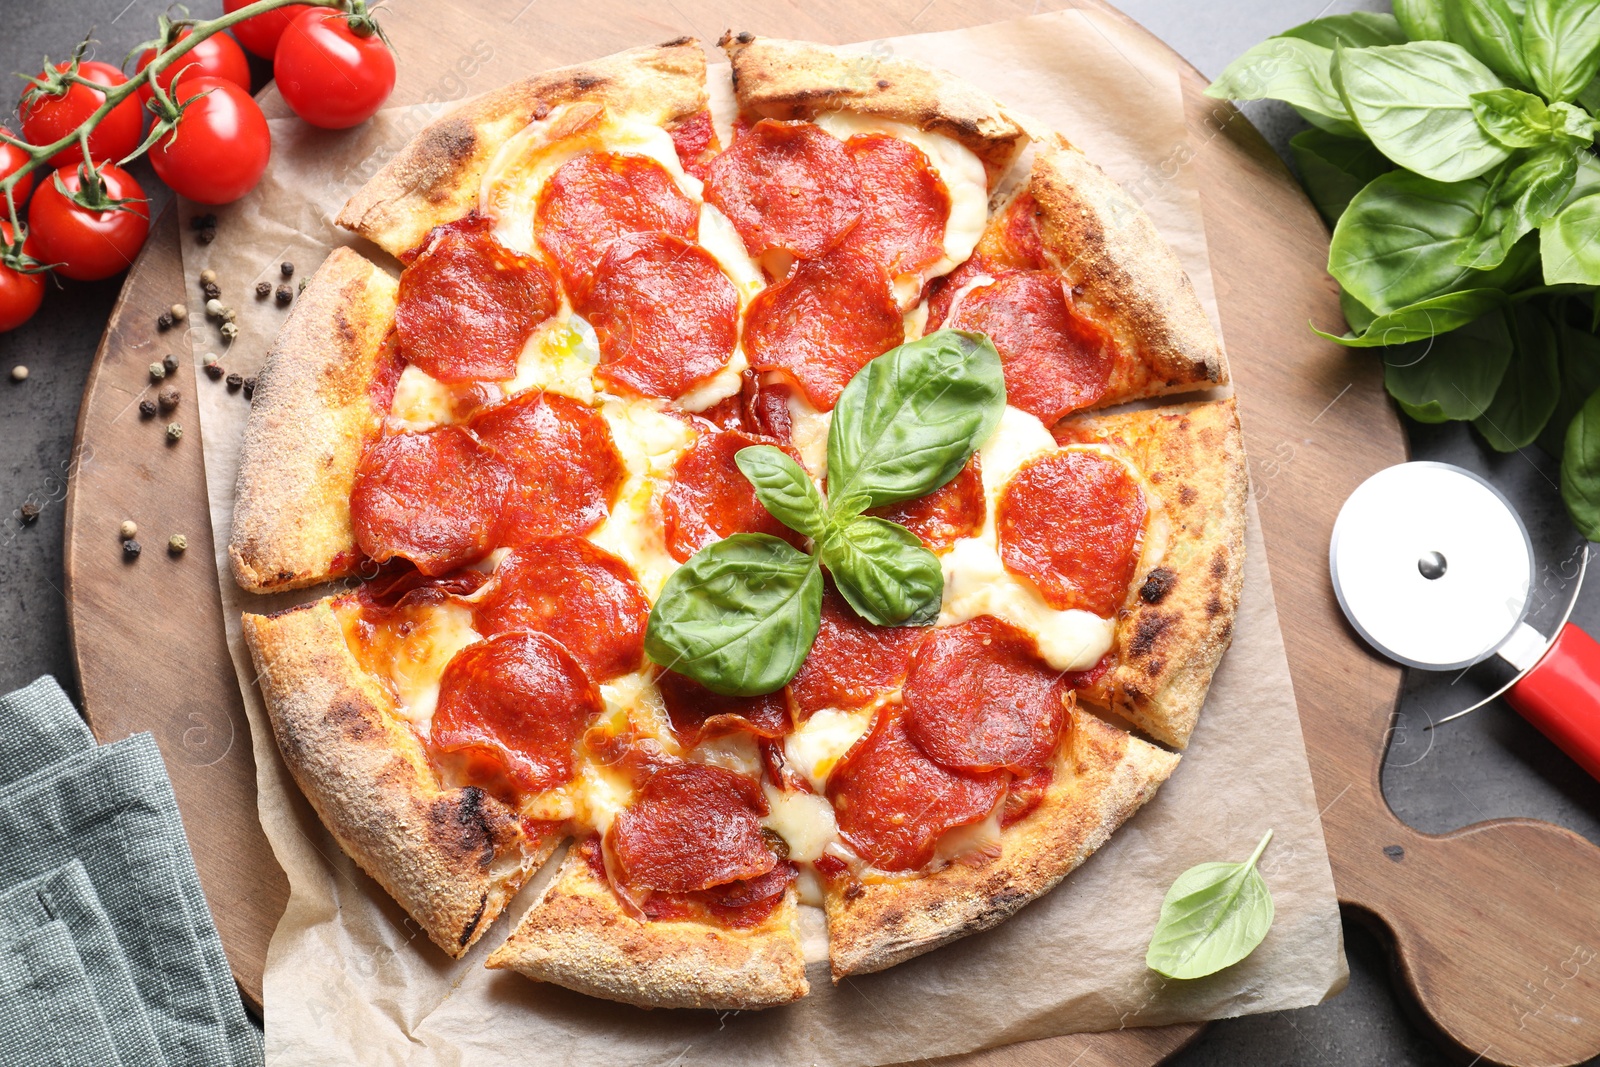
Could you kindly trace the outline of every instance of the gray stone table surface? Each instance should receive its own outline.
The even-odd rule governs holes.
[[[62,592],[62,511],[75,419],[86,374],[121,282],[116,279],[89,284],[64,281],[49,293],[40,315],[20,330],[0,335],[0,691],[50,672],[75,693]],[[1521,815],[1557,822],[1600,843],[1600,788],[1505,706],[1497,704],[1436,732],[1422,727],[1494,690],[1501,679],[1487,665],[1458,677],[1410,673],[1384,776],[1386,794],[1398,814],[1422,830],[1437,832],[1489,818]],[[1371,933],[1346,921],[1351,980],[1346,992],[1318,1007],[1217,1023],[1173,1061],[1183,1067],[1284,1064],[1425,1066],[1447,1062],[1391,983],[1384,947]],[[1200,5],[1188,0],[1121,0],[1120,6],[1210,77],[1260,39],[1319,15],[1362,8],[1384,10],[1383,0],[1248,0]],[[1566,520],[1555,485],[1555,464],[1536,449],[1501,457],[1459,426],[1412,428],[1413,456],[1447,460],[1480,472],[1500,487],[1523,513],[1552,592],[1543,614],[1558,613],[1577,540]],[[152,34],[160,0],[73,0],[53,4],[0,0],[0,70],[35,72],[43,55],[60,59],[93,27],[98,55],[116,62],[134,44]],[[1279,150],[1302,125],[1290,110],[1269,104],[1246,106],[1247,113]],[[1574,619],[1600,633],[1599,586],[1580,595]],[[0,120],[13,125],[21,81],[0,88]],[[167,195],[144,164],[134,170],[159,205]],[[23,527],[17,512],[29,500],[42,508],[37,522]],[[26,382],[14,385],[4,373],[19,363],[31,370]],[[257,64],[258,87],[269,72]]]

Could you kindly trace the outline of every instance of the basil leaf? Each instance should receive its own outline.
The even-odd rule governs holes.
[[[1457,182],[1477,176],[1504,160],[1509,150],[1490,138],[1478,125],[1472,113],[1471,94],[1501,87],[1493,73],[1460,46],[1446,42],[1428,41],[1400,45],[1336,51],[1332,70],[1351,117],[1386,156],[1401,166],[1441,182]]]
[[[817,560],[777,538],[758,534],[737,534],[703,548],[668,578],[650,614],[644,650],[655,663],[688,676],[717,693],[735,696],[752,696],[772,692],[787,684],[803,663],[819,629],[823,581]]]
[[[1360,135],[1332,77],[1333,52],[1329,48],[1293,37],[1273,37],[1251,48],[1230,64],[1205,92],[1214,98],[1237,100],[1278,99],[1295,106],[1309,121],[1333,132],[1351,136]]]
[[[1472,94],[1470,98],[1475,118],[1481,128],[1499,143],[1511,148],[1531,148],[1545,143],[1551,136],[1551,120],[1549,108],[1540,97],[1515,89],[1501,88]]]
[[[1505,303],[1505,293],[1498,289],[1475,289],[1461,291],[1419,302],[1373,318],[1360,333],[1340,337],[1312,328],[1320,336],[1346,346],[1360,348],[1399,345],[1428,339],[1457,329]]]
[[[922,496],[952,480],[974,452],[994,431],[1005,408],[1005,385],[999,357],[992,343],[981,334],[952,330],[940,330],[876,357],[849,381],[835,406],[826,449],[831,515],[852,516],[873,507]]]
[[[1274,903],[1256,863],[1273,835],[1269,829],[1245,863],[1202,863],[1183,872],[1168,889],[1146,956],[1147,966],[1168,978],[1188,980],[1211,975],[1244,959],[1263,941],[1274,919]]]
[[[1448,40],[1445,6],[1447,0],[1394,0],[1393,9],[1397,21],[1409,39],[1413,41],[1432,40]]]
[[[1600,540],[1600,390],[1589,396],[1567,429],[1562,456],[1560,478],[1561,494],[1570,516],[1581,533],[1590,540]]]
[[[940,562],[915,534],[896,524],[880,518],[859,515],[850,520],[834,524],[820,544],[820,554],[839,591],[855,611],[870,622],[881,626],[930,624],[937,619],[942,602],[943,578]]]
[[[744,447],[735,456],[736,464],[755,489],[758,498],[766,510],[786,526],[813,539],[820,537],[825,527],[825,501],[806,471],[782,450],[770,445]]]
[[[1564,144],[1547,142],[1541,148],[1518,152],[1497,173],[1491,184],[1478,228],[1454,260],[1457,265],[1486,269],[1499,266],[1522,236],[1549,221],[1558,210],[1573,186],[1577,170],[1576,152]]]
[[[1589,82],[1587,86],[1576,95],[1575,101],[1591,113],[1600,113],[1600,77],[1597,77]]]
[[[1365,333],[1377,316],[1368,308],[1346,290],[1341,287],[1340,294],[1341,309],[1353,335]]]
[[[1450,0],[1445,6],[1446,23],[1450,39],[1465,48],[1501,77],[1516,84],[1531,85],[1531,78],[1522,51],[1522,30],[1518,16],[1505,0]]]
[[[1527,301],[1510,310],[1513,350],[1510,364],[1493,401],[1474,424],[1492,448],[1502,452],[1514,451],[1530,444],[1539,436],[1555,410],[1560,390],[1559,361],[1554,329],[1544,312]]]
[[[1600,74],[1600,0],[1529,0],[1522,27],[1522,46],[1532,83],[1544,97],[1552,101],[1567,101],[1577,96]]]
[[[1289,143],[1308,194],[1330,227],[1334,225],[1353,197],[1375,178],[1395,168],[1369,141],[1340,137],[1319,129],[1308,129],[1294,136]]]
[[[1572,283],[1600,286],[1600,200],[1600,193],[1593,193],[1570,203],[1540,229],[1540,246],[1545,284]]]
[[[1563,453],[1566,431],[1587,397],[1600,389],[1600,337],[1571,325],[1558,315],[1553,322],[1560,370],[1560,391],[1554,412],[1539,439],[1540,448],[1559,459]]]
[[[1407,36],[1394,16],[1375,12],[1358,11],[1345,14],[1316,18],[1285,31],[1277,36],[1301,39],[1332,50],[1338,43],[1348,47],[1365,47],[1407,43]]]
[[[1490,313],[1455,331],[1428,340],[1394,348],[1385,353],[1385,386],[1404,411],[1420,422],[1429,423],[1476,419],[1489,407],[1503,379],[1511,353],[1511,340],[1503,314]]]

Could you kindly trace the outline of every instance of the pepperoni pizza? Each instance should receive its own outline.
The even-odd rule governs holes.
[[[1225,383],[1224,358],[1188,280],[1141,210],[1070,143],[949,76],[906,61],[739,34],[721,42],[732,60],[733,113],[713,114],[702,47],[686,39],[540,75],[480,98],[424,130],[347,203],[338,222],[396,261],[337,248],[307,286],[260,376],[244,446],[230,551],[237,583],[259,593],[341,582],[338,591],[292,610],[243,620],[285,764],[336,839],[451,956],[462,956],[563,843],[566,857],[486,965],[646,1007],[758,1008],[792,1001],[808,992],[801,928],[825,916],[833,978],[879,970],[1000,921],[1056,884],[1155,792],[1178,762],[1229,637],[1241,583],[1245,472],[1232,399],[1100,409]],[[874,509],[938,553],[945,585],[936,624],[875,627],[828,587],[814,644],[793,680],[773,693],[728,697],[647,658],[644,637],[664,582],[693,555],[739,532],[806,542],[767,513],[733,458],[752,444],[776,445],[824,484],[831,409],[847,383],[874,357],[943,326],[987,334],[999,353],[1008,404],[997,428],[953,479],[927,496]]]

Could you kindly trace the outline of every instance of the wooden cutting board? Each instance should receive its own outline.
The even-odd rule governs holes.
[[[1346,626],[1333,598],[1325,559],[1332,522],[1343,499],[1371,472],[1406,458],[1403,432],[1383,393],[1378,359],[1318,340],[1304,324],[1340,325],[1336,286],[1325,274],[1327,230],[1270,147],[1232,108],[1203,97],[1205,78],[1185,66],[1183,83],[1193,155],[1176,163],[1197,168],[1222,324],[1237,385],[1280,615],[1340,899],[1386,931],[1397,948],[1397,971],[1442,1039],[1487,1062],[1567,1065],[1599,1053],[1600,849],[1551,825],[1514,819],[1429,837],[1400,824],[1382,799],[1378,776],[1400,681],[1399,669],[1374,657]],[[87,714],[102,740],[150,729],[166,758],[205,889],[241,990],[258,1011],[267,945],[288,889],[257,822],[251,741],[223,635],[190,362],[184,359],[174,382],[184,396],[174,417],[192,431],[174,446],[164,443],[164,418],[143,421],[136,412],[146,365],[166,352],[154,319],[177,299],[198,306],[181,275],[177,223],[169,210],[130,274],[86,384],[67,506],[65,568],[74,653]],[[403,1],[387,5],[385,26],[399,53],[400,82],[390,103],[448,102],[540,70],[687,33],[713,41],[729,26],[769,35],[842,42],[964,27],[1066,6],[1105,8],[1095,0],[1075,4],[969,0],[889,0],[872,5],[833,0],[782,6],[747,0],[669,0],[665,5],[589,0],[554,13],[531,0],[445,0],[425,6]],[[957,1058],[990,1067],[1137,1065],[1159,1063],[1202,1029],[1187,1025],[1050,1039]],[[137,565],[123,563],[116,528],[135,516],[146,551]],[[174,531],[188,536],[188,553],[172,558],[163,548]],[[270,115],[285,113],[271,90],[262,97]]]

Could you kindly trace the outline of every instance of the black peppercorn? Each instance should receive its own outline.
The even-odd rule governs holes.
[[[200,230],[197,236],[198,242],[203,245],[208,245],[216,240],[217,230],[213,227],[209,227]]]
[[[178,406],[180,399],[180,392],[174,387],[162,388],[158,395],[158,406],[162,412],[170,412]]]
[[[195,230],[208,229],[206,228],[215,229],[218,223],[217,216],[213,213],[207,213],[191,218],[190,227]]]
[[[252,377],[246,377],[243,382],[243,393],[246,399],[252,399],[256,385],[256,378]]]
[[[40,505],[34,502],[30,501],[24,503],[19,510],[19,516],[23,525],[30,525],[38,519],[41,510]]]
[[[242,375],[237,372],[232,372],[227,375],[226,380],[226,385],[230,391],[235,391],[241,388],[244,380]]]
[[[157,329],[163,332],[171,328],[174,324],[174,319],[170,312],[162,312],[157,319]]]
[[[122,542],[122,546],[125,557],[130,560],[136,559],[140,554],[142,550],[141,544],[136,539],[130,539]]]
[[[289,304],[292,300],[294,296],[293,290],[287,285],[280,285],[276,291],[275,298],[277,303],[281,306]]]
[[[149,398],[140,401],[139,406],[139,411],[142,418],[153,418],[157,412],[157,403]]]
[[[280,266],[280,271],[283,278],[287,279],[293,276],[295,269],[294,264],[289,261],[283,261]]]
[[[178,371],[179,363],[177,357],[173,354],[167,354],[162,361],[163,368],[167,374],[174,374]]]
[[[259,281],[255,287],[255,294],[258,299],[263,299],[272,294],[272,286],[270,282],[264,281]]]
[[[224,369],[219,364],[213,363],[205,365],[205,371],[208,377],[214,381],[221,379],[225,373]]]
[[[213,282],[203,282],[202,287],[203,293],[208,300],[220,298],[221,290],[217,283]]]

